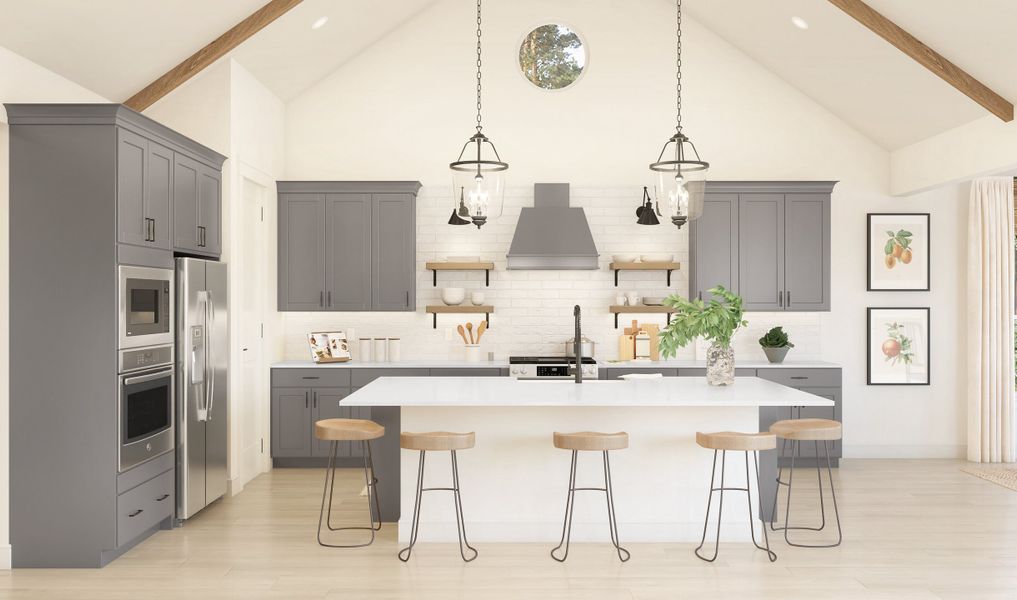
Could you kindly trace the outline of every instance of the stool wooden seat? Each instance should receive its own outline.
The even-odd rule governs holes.
[[[333,418],[317,421],[315,425],[315,437],[320,440],[333,441],[365,441],[381,438],[385,433],[384,427],[370,420]]]
[[[776,436],[772,433],[746,433],[725,431],[712,433],[697,432],[696,437],[697,444],[703,448],[716,450],[749,451],[771,450],[776,448]]]
[[[400,447],[409,450],[432,451],[442,451],[463,450],[473,448],[475,444],[475,432],[457,433],[440,431],[420,433],[404,432],[400,434]]]
[[[624,432],[609,433],[591,432],[586,431],[569,433],[553,432],[553,444],[556,448],[575,451],[605,451],[626,449],[628,445],[628,434]]]
[[[807,418],[803,419],[784,420],[778,421],[769,428],[770,432],[783,439],[802,441],[826,441],[838,440],[842,438],[842,425],[837,421],[827,419]]]

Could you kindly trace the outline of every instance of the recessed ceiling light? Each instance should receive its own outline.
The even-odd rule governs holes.
[[[792,16],[791,19],[792,24],[796,27],[803,30],[808,30],[809,26],[808,22],[802,18],[798,16]]]
[[[324,26],[328,22],[329,18],[328,16],[323,16],[315,20],[311,27],[312,29],[316,30]]]

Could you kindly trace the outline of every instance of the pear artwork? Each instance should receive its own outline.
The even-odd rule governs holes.
[[[888,239],[884,247],[885,257],[885,265],[887,269],[892,269],[899,263],[906,265],[912,262],[913,256],[911,245],[913,233],[909,231],[902,229],[895,233],[892,231],[887,230]]]

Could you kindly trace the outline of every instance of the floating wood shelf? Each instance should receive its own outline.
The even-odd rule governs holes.
[[[667,286],[670,287],[671,283],[671,275],[672,271],[680,269],[680,263],[676,262],[631,262],[627,263],[617,262],[611,262],[610,269],[614,271],[615,285],[617,288],[619,284],[618,275],[619,271],[626,270],[635,270],[639,271],[648,270],[662,270],[667,272]]]
[[[485,271],[485,287],[489,286],[489,272],[494,269],[494,262],[427,262],[425,266],[427,270],[432,270],[433,274],[433,285],[437,288],[437,272],[441,270],[457,271],[476,270],[481,270]]]
[[[646,314],[650,313],[657,314],[667,314],[667,323],[670,323],[670,317],[674,312],[673,308],[666,306],[657,306],[637,305],[633,306],[621,305],[613,305],[609,307],[609,312],[614,313],[615,328],[618,329],[618,314]]]
[[[490,313],[494,312],[494,307],[490,305],[483,305],[479,306],[469,305],[457,305],[453,306],[443,305],[428,305],[424,311],[433,315],[433,328],[436,330],[437,314],[485,314],[485,319],[488,323],[488,329],[491,328],[489,317]]]

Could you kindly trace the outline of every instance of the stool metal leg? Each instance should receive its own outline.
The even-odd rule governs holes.
[[[426,451],[420,451],[418,469],[417,484],[413,518],[409,545],[405,548],[399,551],[398,558],[404,562],[408,561],[412,552],[413,547],[416,542],[419,524],[419,515],[423,489],[422,484]]]
[[[609,523],[612,543],[615,548],[619,558],[623,562],[628,561],[631,556],[628,550],[620,546],[616,516],[614,505],[613,489],[609,459],[609,452],[605,450],[603,454],[606,493]]]
[[[717,450],[715,450],[711,472],[711,479],[706,516],[704,520],[704,529],[700,545],[694,551],[697,557],[708,562],[712,562],[716,560],[719,550],[719,542],[723,503],[724,479],[725,464],[726,462],[726,451],[721,451],[721,484],[720,488],[715,488],[714,484],[716,472]],[[720,491],[720,496],[718,514],[717,530],[714,553],[712,557],[709,558],[699,553],[705,544],[706,535],[709,523],[710,509],[712,502],[712,498],[714,491]]]
[[[374,476],[373,465],[370,450],[370,441],[365,441],[361,444],[365,447],[364,458],[364,473],[368,496],[369,520],[369,526],[359,526],[333,527],[331,520],[331,510],[333,502],[336,464],[338,441],[331,441],[329,459],[325,474],[325,479],[317,533],[317,542],[322,546],[336,548],[352,548],[365,547],[371,545],[375,538],[375,532],[381,528],[380,506],[376,489],[377,480]],[[356,544],[331,544],[323,542],[321,536],[323,519],[329,531],[370,531],[371,536],[368,542]],[[377,525],[374,518],[376,509],[378,517]],[[327,498],[327,521],[326,517],[326,496]]]
[[[710,488],[702,538],[699,546],[694,551],[697,557],[707,562],[714,562],[718,556],[723,507],[723,497],[725,491],[746,491],[751,541],[755,547],[766,552],[770,562],[776,561],[777,557],[770,547],[765,523],[760,523],[765,545],[760,545],[755,536],[755,527],[754,523],[757,517],[757,513],[753,506],[751,491],[751,477],[749,467],[749,457],[750,451],[745,451],[745,487],[725,487],[726,455],[726,450],[720,450],[721,458],[721,479],[719,487],[715,487],[716,466],[718,450],[715,450],[711,472]],[[717,529],[712,556],[707,557],[700,552],[706,542],[706,537],[709,526],[710,510],[712,503],[713,492],[719,492],[719,501],[717,519]],[[757,491],[760,486],[758,462],[758,452],[752,452]],[[762,502],[760,498],[758,510],[762,510]]]
[[[765,521],[761,523],[761,530],[763,535],[765,546],[760,546],[755,537],[755,531],[754,522],[756,518],[756,514],[753,508],[748,461],[749,453],[747,450],[745,453],[746,477],[746,489],[748,502],[750,533],[754,546],[759,549],[766,551],[770,562],[775,562],[777,558],[776,554],[770,549],[767,530]],[[757,495],[760,489],[760,483],[758,463],[758,451],[752,452],[754,469],[757,488]],[[763,500],[759,498],[761,506]]]
[[[465,562],[470,562],[477,558],[478,552],[475,548],[470,545],[467,539],[461,499],[456,450],[451,450],[451,458],[454,494],[455,505],[457,521],[457,532],[459,536],[460,553],[462,558]],[[465,550],[471,550],[472,554],[468,559]]]
[[[832,465],[830,460],[829,445],[828,441],[824,440],[823,447],[827,465],[827,473],[837,529],[837,542],[829,544],[803,544],[791,542],[789,538],[789,530],[809,531],[823,531],[826,525],[825,514],[825,503],[822,480],[822,471],[819,465],[819,448],[818,441],[814,441],[817,464],[817,475],[821,517],[821,523],[819,527],[796,526],[789,526],[789,520],[794,466],[796,457],[801,457],[800,441],[792,441],[791,469],[786,483],[781,481],[778,474],[778,490],[781,485],[787,486],[787,493],[784,524],[782,527],[775,527],[774,530],[783,530],[786,543],[791,546],[809,548],[827,548],[839,546],[842,540],[842,532],[832,475]]]
[[[561,541],[558,546],[551,550],[551,557],[559,562],[563,562],[567,559],[569,547],[574,500],[576,473],[578,451],[573,450],[571,458],[571,466],[567,496],[566,508]],[[555,553],[560,550],[564,546],[564,554],[559,558]]]

